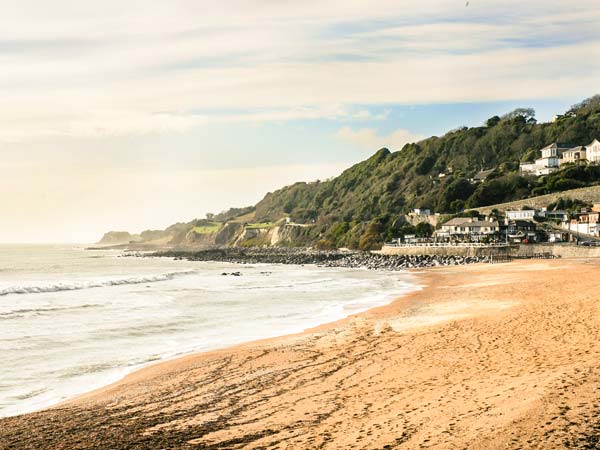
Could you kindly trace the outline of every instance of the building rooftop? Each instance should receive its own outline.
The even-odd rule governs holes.
[[[500,224],[496,221],[476,220],[475,219],[466,217],[461,217],[457,218],[454,218],[450,220],[443,224],[443,226],[459,226],[480,227],[484,227],[497,226]]]
[[[535,226],[535,225],[533,222],[525,220],[521,220],[517,219],[516,220],[512,220],[508,223],[511,225],[526,227],[531,227],[532,225]]]
[[[493,169],[485,170],[483,170],[479,172],[475,175],[473,179],[475,180],[484,181],[495,169],[494,167]]]
[[[555,146],[560,149],[569,149],[574,146],[567,144],[554,142],[546,146],[539,150],[542,151],[548,149],[554,146]]]

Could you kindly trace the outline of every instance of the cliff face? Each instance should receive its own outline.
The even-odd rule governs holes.
[[[282,222],[260,226],[231,221],[223,223],[217,230],[210,232],[200,232],[192,228],[187,233],[184,238],[170,243],[172,248],[187,249],[204,249],[214,247],[257,247],[274,246],[285,247],[310,245],[313,239],[310,233],[311,227],[307,225],[287,224]]]
[[[216,231],[199,233],[193,229],[188,232],[184,241],[180,243],[179,247],[201,248],[218,247],[240,247],[276,245],[278,241],[278,226],[253,227],[237,222],[225,222]]]
[[[237,239],[244,229],[244,225],[240,223],[230,222],[226,222],[220,229],[216,234],[214,238],[214,245],[224,246],[229,245]]]
[[[271,238],[271,245],[289,247],[306,246],[310,246],[314,240],[313,228],[311,225],[289,224],[283,224],[272,231]]]
[[[159,230],[148,230],[138,235],[131,234],[127,232],[113,231],[106,233],[99,242],[101,246],[126,246],[132,250],[172,249],[177,250],[199,250],[217,247],[305,247],[312,246],[319,235],[320,228],[313,224],[303,224],[289,223],[283,218],[275,222],[256,223],[254,214],[221,222],[214,221],[208,222],[202,220],[201,225],[193,222],[185,224],[176,224],[163,231]]]

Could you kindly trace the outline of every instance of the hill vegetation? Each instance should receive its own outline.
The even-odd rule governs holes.
[[[600,96],[594,96],[576,105],[550,123],[537,123],[534,109],[521,107],[504,115],[491,117],[482,126],[457,128],[440,137],[434,136],[416,143],[407,144],[399,151],[393,153],[383,147],[366,160],[351,167],[331,180],[309,183],[300,182],[269,193],[255,206],[234,209],[185,224],[177,224],[165,230],[174,244],[183,243],[193,229],[200,234],[213,233],[219,226],[234,225],[249,230],[281,224],[285,217],[296,229],[290,236],[278,245],[299,246],[315,245],[321,248],[344,247],[366,249],[378,248],[382,242],[408,232],[423,235],[431,233],[431,227],[424,224],[416,227],[406,224],[404,217],[412,208],[427,208],[443,214],[456,214],[467,208],[476,208],[600,183],[600,165],[570,164],[545,177],[520,176],[518,164],[535,160],[541,155],[538,150],[553,142],[571,145],[585,145],[600,137]],[[486,172],[483,180],[478,180],[477,173]]]
[[[256,218],[261,221],[273,221],[288,214],[294,222],[315,224],[311,236],[321,247],[335,247],[370,248],[400,233],[402,222],[398,216],[408,213],[411,208],[424,207],[443,213],[454,214],[466,208],[473,208],[600,183],[600,165],[570,165],[559,171],[544,177],[524,177],[519,174],[519,164],[539,157],[539,149],[553,142],[567,143],[574,146],[587,144],[600,135],[600,96],[595,96],[576,105],[550,123],[537,123],[533,109],[520,108],[501,117],[494,116],[478,127],[462,127],[439,137],[434,136],[417,143],[408,144],[398,152],[392,153],[384,148],[365,161],[358,163],[330,181],[310,183],[297,183],[268,194],[256,206]],[[484,170],[493,170],[483,182],[476,183],[473,179],[477,173]]]

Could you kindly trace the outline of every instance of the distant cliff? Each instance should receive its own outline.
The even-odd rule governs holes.
[[[141,240],[140,236],[136,234],[131,234],[125,231],[109,231],[103,235],[102,239],[97,244],[104,245],[113,245],[128,244],[132,242],[137,242]]]

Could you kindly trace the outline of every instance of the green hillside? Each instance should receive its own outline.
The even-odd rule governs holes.
[[[398,217],[416,207],[427,207],[441,213],[456,213],[465,208],[472,208],[600,183],[600,165],[572,165],[545,177],[521,177],[518,172],[519,163],[534,160],[538,156],[538,150],[554,141],[574,145],[585,145],[600,137],[600,96],[595,96],[575,106],[551,123],[537,124],[532,109],[519,109],[500,117],[491,117],[483,126],[453,130],[440,137],[435,136],[406,146],[395,153],[383,148],[368,159],[353,166],[332,180],[312,183],[297,183],[268,194],[255,206],[256,221],[271,223],[288,214],[295,223],[315,223],[306,239],[323,247],[338,247],[369,248],[398,234],[402,224]],[[480,171],[494,169],[484,182],[476,183],[470,180]]]
[[[382,148],[368,159],[349,168],[339,176],[324,182],[297,183],[268,194],[254,206],[236,208],[187,223],[175,224],[163,231],[149,230],[142,233],[142,241],[166,239],[172,246],[253,245],[257,243],[293,246],[316,246],[322,248],[344,247],[366,249],[378,248],[383,242],[407,233],[428,234],[432,231],[427,224],[421,224],[415,229],[405,223],[404,216],[413,208],[427,208],[439,213],[451,215],[469,209],[600,184],[600,165],[582,163],[561,165],[561,170],[543,177],[519,176],[520,162],[530,162],[539,157],[539,149],[555,142],[572,146],[589,144],[594,138],[600,138],[600,96],[595,96],[576,105],[552,122],[537,124],[534,110],[526,108],[518,109],[502,116],[494,116],[481,126],[453,130],[440,137],[434,136],[406,146],[396,153]],[[482,170],[487,177],[482,181],[477,179]],[[288,222],[285,227],[274,234],[275,228]]]

